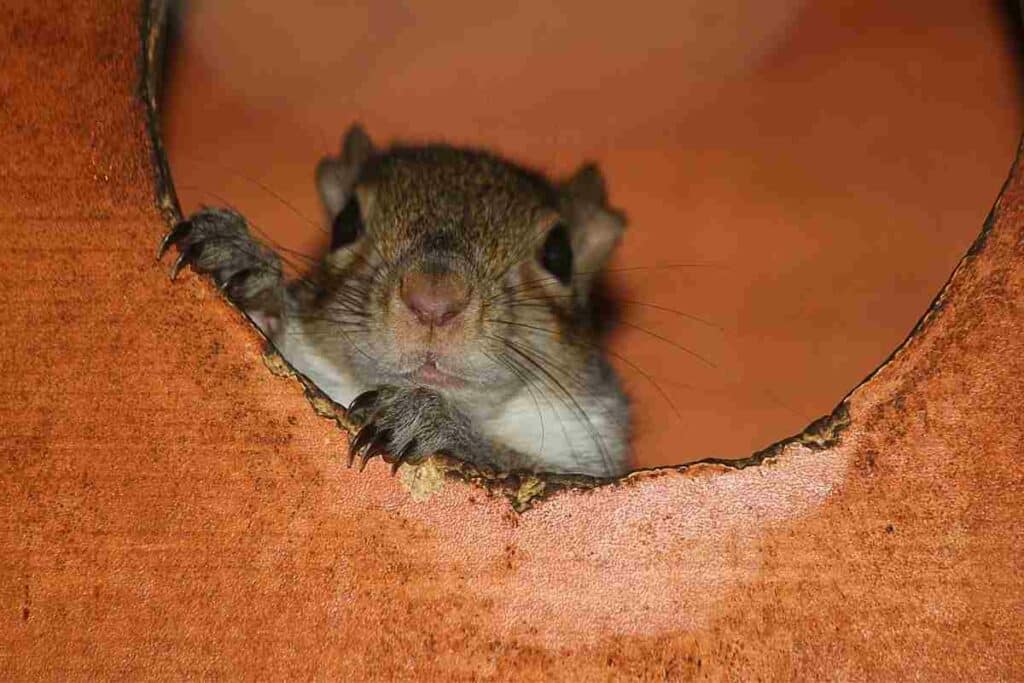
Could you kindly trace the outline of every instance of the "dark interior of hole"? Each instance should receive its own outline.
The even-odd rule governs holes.
[[[837,2],[800,10],[777,43],[752,71],[726,80],[695,109],[679,109],[679,126],[663,122],[605,132],[597,115],[578,125],[578,134],[561,145],[550,133],[576,112],[563,96],[547,117],[536,113],[551,90],[538,90],[523,127],[474,127],[470,119],[487,105],[487,98],[472,97],[404,115],[394,96],[323,106],[322,118],[306,110],[302,87],[273,94],[238,83],[201,60],[184,24],[181,43],[172,43],[165,130],[184,207],[231,202],[285,244],[315,253],[320,236],[282,202],[282,197],[307,217],[319,217],[310,176],[317,157],[332,150],[349,121],[360,118],[378,138],[445,139],[485,146],[549,171],[562,171],[585,157],[597,158],[607,170],[613,200],[633,218],[617,268],[670,265],[691,256],[715,255],[732,277],[726,287],[676,271],[616,282],[634,304],[620,304],[647,333],[633,330],[613,348],[654,377],[634,376],[638,466],[670,464],[710,457],[742,457],[800,429],[831,406],[896,347],[934,296],[974,236],[1009,165],[1019,129],[1021,64],[1015,4],[952,3],[938,11],[850,9]],[[726,327],[734,341],[707,341],[670,314],[657,319],[651,306],[678,309],[696,303],[696,311]],[[731,377],[708,378],[679,358],[681,352],[658,336],[710,355]],[[830,81],[858,93],[843,105],[859,100],[871,103],[842,113],[828,108]],[[748,120],[730,119],[727,109],[749,109]],[[736,250],[714,243],[714,233],[725,233]],[[255,63],[275,57],[270,50],[249,58]],[[220,167],[201,161],[215,149]],[[199,108],[187,101],[198,92],[204,100]],[[283,144],[290,129],[296,144]],[[978,28],[969,38],[961,26]]]

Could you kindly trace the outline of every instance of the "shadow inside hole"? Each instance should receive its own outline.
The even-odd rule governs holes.
[[[609,331],[609,346],[635,405],[635,466],[650,467],[713,457],[740,458],[801,429],[833,406],[901,342],[971,242],[1009,166],[1020,126],[1020,62],[1013,4],[956,1],[941,6],[847,8],[842,2],[733,4],[721,12],[764,12],[762,31],[737,23],[732,32],[751,31],[746,53],[725,33],[690,31],[703,20],[689,15],[675,22],[677,34],[637,31],[617,42],[612,56],[601,32],[628,20],[613,13],[590,18],[593,40],[568,38],[584,17],[582,5],[544,19],[538,7],[476,12],[461,4],[381,6],[365,14],[323,15],[324,8],[291,7],[287,17],[198,3],[182,25],[165,101],[167,145],[186,212],[201,204],[234,204],[275,243],[315,259],[326,244],[311,175],[317,158],[336,151],[341,133],[352,120],[363,120],[378,141],[441,139],[493,149],[511,158],[562,176],[584,159],[597,159],[608,176],[612,202],[630,215],[630,227],[606,282],[619,324]],[[317,31],[342,24],[361,40],[326,42]],[[681,9],[665,4],[654,13],[662,25]],[[523,28],[534,27],[535,44],[522,46]],[[483,37],[454,40],[471,27]]]

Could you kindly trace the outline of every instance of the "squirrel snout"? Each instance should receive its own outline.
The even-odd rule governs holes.
[[[469,289],[464,279],[454,273],[449,272],[439,273],[431,273],[419,271],[410,271],[403,276],[400,285],[400,299],[422,325],[444,326],[456,319],[466,308],[469,302]]]

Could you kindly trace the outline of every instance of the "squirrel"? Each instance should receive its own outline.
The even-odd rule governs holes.
[[[329,250],[306,277],[285,281],[281,255],[253,238],[245,219],[232,209],[204,207],[174,226],[161,243],[158,258],[173,244],[179,249],[172,278],[185,266],[212,276],[224,294],[249,315],[289,364],[342,406],[356,429],[349,458],[380,456],[396,469],[402,463],[417,464],[434,453],[443,453],[492,471],[524,471],[616,477],[626,470],[630,425],[628,401],[601,347],[594,286],[626,226],[625,215],[609,206],[604,179],[595,164],[586,164],[560,184],[489,152],[440,144],[396,145],[379,150],[358,123],[345,134],[339,155],[322,158],[316,169],[316,183],[331,231]]]

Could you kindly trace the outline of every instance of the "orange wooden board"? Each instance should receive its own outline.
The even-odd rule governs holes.
[[[1012,678],[1024,667],[1024,528],[1021,524],[1024,428],[1024,180],[1015,172],[997,205],[990,231],[976,245],[915,337],[848,400],[849,424],[829,449],[790,445],[760,465],[739,469],[707,464],[640,475],[596,490],[559,492],[521,515],[480,487],[412,470],[393,479],[378,460],[362,474],[343,468],[346,436],[312,410],[297,382],[268,372],[257,336],[206,282],[188,274],[173,286],[152,252],[166,225],[154,204],[150,155],[138,91],[139,19],[137,2],[10,2],[1,15],[0,128],[0,340],[0,486],[0,678],[183,677],[449,677],[454,678],[763,677]]]

